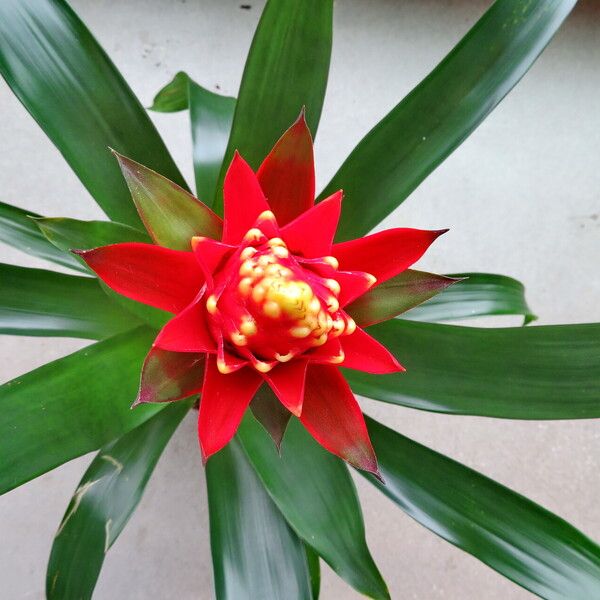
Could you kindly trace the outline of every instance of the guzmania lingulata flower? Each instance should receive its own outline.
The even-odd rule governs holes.
[[[378,474],[377,462],[358,403],[339,367],[383,374],[404,370],[394,356],[354,321],[345,308],[364,293],[403,271],[418,260],[442,231],[395,228],[343,243],[333,243],[343,204],[341,190],[316,204],[312,139],[302,114],[266,158],[256,174],[236,152],[223,183],[224,215],[221,240],[197,235],[189,239],[189,252],[143,243],[121,243],[78,252],[100,278],[117,293],[176,315],[161,329],[145,362],[137,403],[173,401],[199,393],[199,438],[204,461],[230,441],[260,385],[268,385],[284,407],[287,420],[293,414],[322,446],[356,467]],[[220,218],[212,212],[211,219],[221,227]]]

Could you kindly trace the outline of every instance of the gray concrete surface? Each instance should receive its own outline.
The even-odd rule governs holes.
[[[421,262],[422,267],[440,272],[483,270],[513,275],[526,283],[531,305],[542,323],[600,321],[600,168],[600,112],[597,105],[600,86],[600,6],[591,0],[579,6],[526,78],[481,127],[412,196],[385,224],[452,229]],[[416,0],[390,1],[339,0],[336,5],[334,47],[331,74],[317,147],[318,179],[323,185],[357,141],[444,56],[490,3],[478,0]],[[600,539],[599,475],[600,425],[596,422],[519,422],[429,414],[365,401],[364,408],[400,431],[483,472],[553,510],[596,539]],[[262,2],[251,1],[251,10],[240,10],[239,1],[73,0],[73,4],[145,103],[177,70],[185,69],[203,85],[235,94]],[[176,599],[211,598],[211,575],[206,498],[192,415],[182,425],[162,459],[135,516],[109,554],[95,595],[99,600]],[[530,595],[419,526],[363,481],[358,479],[370,545],[395,598],[500,600],[526,598]],[[52,538],[71,494],[91,457],[86,455],[0,498],[0,599],[5,600],[42,599],[45,567]],[[49,215],[94,218],[100,213],[58,154],[2,82],[0,86],[0,199]],[[76,341],[3,337],[0,346],[0,379],[6,380],[80,347]],[[191,182],[190,142],[185,114],[152,116]],[[359,596],[325,567],[322,597],[326,600],[352,599]],[[2,246],[0,260],[27,265],[42,264]]]

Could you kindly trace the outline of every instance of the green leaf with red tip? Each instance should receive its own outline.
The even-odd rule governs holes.
[[[600,547],[564,520],[524,497],[475,471],[395,432],[372,419],[368,419],[369,431],[378,455],[385,485],[370,477],[370,481],[411,517],[441,537],[482,561],[503,575],[539,596],[550,599],[578,598],[587,599],[597,596],[600,577]]]
[[[56,264],[81,272],[87,272],[87,268],[82,265],[75,256],[62,252],[46,239],[34,221],[43,218],[33,212],[0,202],[0,241],[28,254]]]
[[[95,279],[70,275],[39,269],[0,264],[0,333],[16,335],[83,338],[84,339],[103,339],[139,326],[141,322],[130,313],[122,309],[105,295]]]
[[[281,600],[286,599],[311,600],[312,594],[307,557],[302,542],[289,526],[273,501],[268,495],[245,455],[238,441],[235,439],[207,462],[206,471],[210,524],[211,547],[214,575],[216,600]]]
[[[53,142],[97,202],[110,218],[134,226],[139,225],[140,221],[118,168],[108,149],[113,148],[145,164],[180,184],[186,184],[146,112],[113,64],[85,26],[64,0],[3,0],[0,4],[0,71],[15,94]]]
[[[161,88],[154,98],[152,105],[147,109],[157,112],[169,113],[182,111],[188,109],[188,84],[189,78],[186,73],[180,71],[175,75],[171,81]]]
[[[228,142],[236,103],[235,98],[217,94],[199,85],[183,72],[178,72],[174,79],[161,89],[155,97],[151,109],[160,112],[175,112],[189,108],[193,147],[194,170],[197,196],[209,206],[214,203],[215,192]]]
[[[253,168],[257,169],[281,135],[296,119],[302,107],[306,106],[306,118],[313,137],[316,132],[321,113],[327,82],[331,51],[333,6],[333,0],[268,0],[255,33],[247,59],[240,88],[231,132],[215,198],[215,210],[220,213],[222,209],[222,185],[227,168],[237,149]]]
[[[147,421],[101,449],[88,468],[78,486],[67,509],[53,541],[46,577],[46,593],[48,600],[58,600],[66,598],[91,598],[107,552],[117,539],[139,503],[151,475],[166,445],[191,406],[189,401],[169,406]]]
[[[413,190],[456,148],[470,135],[528,70],[560,26],[575,4],[577,0],[547,0],[543,2],[524,2],[520,0],[498,0],[492,6],[436,68],[366,135],[347,158],[320,196],[324,198],[340,188],[345,192],[344,209],[337,237],[338,241],[362,237],[406,199]]]
[[[136,395],[139,372],[145,355],[152,342],[153,332],[144,327],[97,343],[63,358],[56,360],[0,386],[0,454],[2,461],[0,468],[0,495],[72,459],[98,448],[139,425],[158,412],[163,406],[141,406],[131,411],[130,406]]]
[[[494,329],[422,323],[396,319],[370,327],[367,331],[389,349],[406,368],[406,373],[378,376],[347,370],[343,373],[356,393],[375,399],[429,411],[517,419],[571,419],[600,417],[600,324],[519,327]]]
[[[205,355],[196,353],[169,352],[156,347],[152,347],[145,360],[143,365],[139,391],[135,404],[169,402],[176,401],[201,391],[204,375],[204,369]]]
[[[364,327],[390,319],[409,310],[431,298],[459,280],[448,277],[409,269],[371,289],[350,304],[345,309],[355,320],[359,325]]]
[[[445,289],[439,294],[403,315],[402,318],[423,321],[438,321],[467,318],[480,316],[503,315],[524,315],[524,324],[528,324],[537,318],[532,312],[525,299],[525,289],[522,283],[512,278],[500,275],[481,273],[463,273],[447,276],[458,279],[457,283]]]
[[[220,240],[222,233],[222,220],[205,205],[181,187],[152,170],[120,154],[115,152],[117,159],[143,223],[153,240],[159,245],[178,250],[191,250],[191,239],[195,236],[202,236]]]
[[[284,407],[270,387],[264,383],[257,392],[251,402],[250,407],[254,416],[257,420],[265,429],[272,439],[277,449],[280,448],[286,429],[292,415],[289,410]]]
[[[295,418],[291,420],[286,432],[280,456],[266,432],[250,415],[246,415],[237,433],[248,457],[273,500],[296,533],[320,555],[339,575],[360,592],[372,598],[383,599],[389,598],[388,590],[371,556],[366,543],[363,519],[355,487],[344,463],[320,447]]]

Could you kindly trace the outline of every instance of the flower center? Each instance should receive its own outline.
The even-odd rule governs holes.
[[[207,298],[207,308],[231,352],[249,360],[258,371],[267,372],[278,362],[286,362],[299,355],[312,350],[326,343],[328,339],[353,332],[356,326],[353,320],[339,309],[340,286],[335,278],[321,276],[322,272],[292,255],[283,240],[278,237],[267,238],[260,229],[251,229],[245,236],[243,249],[231,257],[223,269],[215,278],[215,294]],[[317,264],[334,274],[332,257],[325,257]]]

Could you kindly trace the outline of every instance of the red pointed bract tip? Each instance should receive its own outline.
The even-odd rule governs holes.
[[[302,111],[297,121],[284,133],[256,173],[236,151],[223,184],[224,216],[222,241],[216,241],[198,225],[198,234],[190,239],[187,252],[143,243],[116,244],[75,253],[112,289],[132,299],[175,314],[161,330],[143,366],[140,390],[136,403],[169,402],[201,392],[198,431],[204,461],[230,441],[260,385],[268,385],[280,404],[278,418],[269,420],[264,412],[269,403],[256,406],[254,412],[274,438],[281,441],[289,415],[295,415],[324,448],[382,480],[360,407],[338,366],[379,374],[395,373],[404,370],[394,356],[354,321],[344,308],[371,288],[409,268],[445,230],[433,231],[398,228],[342,243],[333,243],[342,207],[341,190],[314,205],[314,169],[312,139]]]

